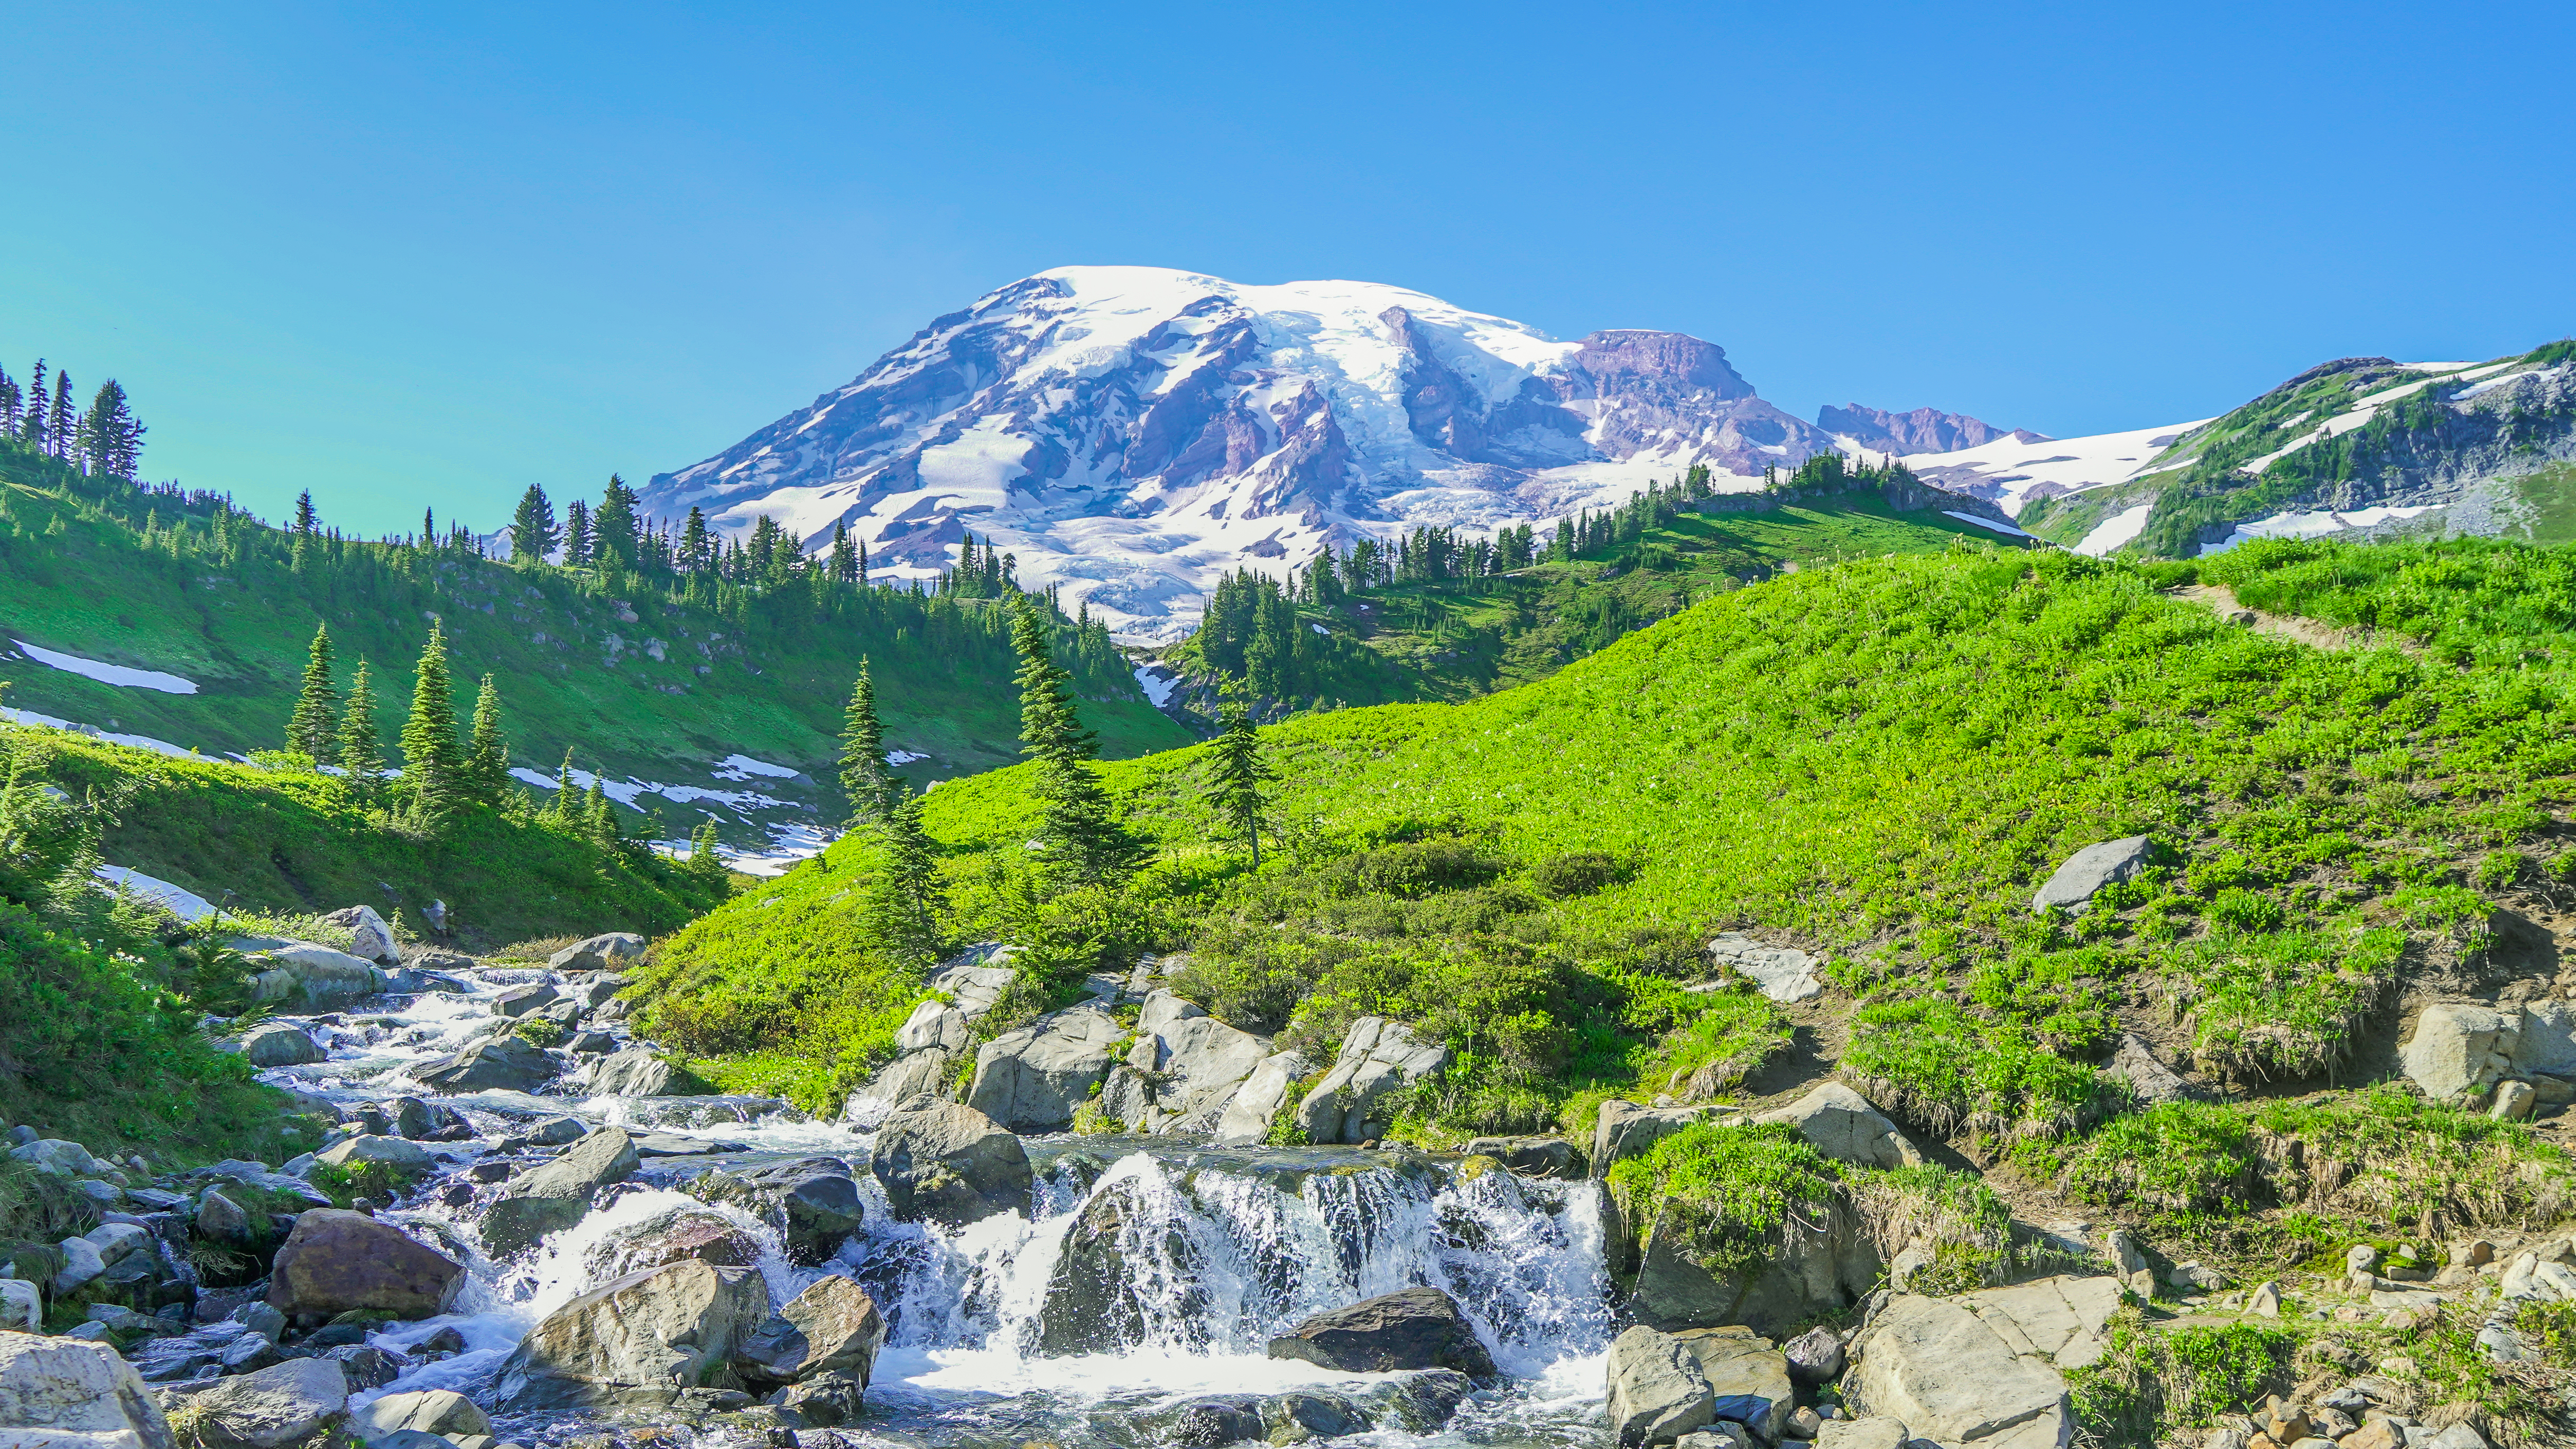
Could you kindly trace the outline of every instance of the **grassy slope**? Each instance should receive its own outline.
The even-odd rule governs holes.
[[[872,653],[890,745],[932,757],[907,768],[926,779],[1015,760],[1016,712],[1005,649],[914,638],[891,639],[740,623],[696,609],[632,598],[639,621],[622,622],[612,602],[561,569],[530,572],[473,560],[445,560],[435,607],[448,628],[463,714],[471,710],[473,679],[498,674],[516,762],[551,775],[569,744],[619,774],[717,789],[752,789],[839,805],[829,785],[718,781],[708,765],[737,752],[830,779],[842,704],[862,653]],[[220,753],[277,747],[317,619],[328,622],[339,644],[342,686],[360,656],[373,664],[386,741],[395,738],[428,622],[421,612],[265,569],[228,577],[144,551],[134,530],[70,503],[61,466],[0,442],[0,493],[9,535],[0,551],[0,633],[81,657],[178,674],[201,685],[194,696],[107,685],[27,660],[6,666],[10,706]],[[1188,737],[1121,676],[1096,681],[1093,722],[1111,756],[1169,747]],[[665,661],[638,652],[647,636],[668,642]],[[680,806],[666,806],[680,835],[696,817]],[[626,645],[611,659],[604,640],[613,633]]]

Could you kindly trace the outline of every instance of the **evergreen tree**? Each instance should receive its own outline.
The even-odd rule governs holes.
[[[637,497],[618,475],[612,474],[605,489],[601,503],[592,515],[593,555],[603,562],[613,559],[620,567],[631,567],[637,560],[640,522],[636,507]]]
[[[885,819],[897,799],[898,783],[887,766],[882,727],[874,702],[869,661],[865,656],[845,710],[839,775],[852,810],[852,825]]]
[[[57,370],[53,403],[47,423],[47,449],[55,457],[69,459],[73,454],[72,438],[75,416],[72,403],[71,383],[67,372]]]
[[[557,789],[551,812],[552,818],[568,826],[576,825],[578,817],[576,803],[579,797],[574,768],[574,750],[568,746],[557,777]]]
[[[435,625],[417,664],[416,683],[411,708],[398,740],[404,759],[404,787],[416,817],[426,825],[440,822],[468,797],[463,760],[459,749],[451,683],[442,626]]]
[[[437,540],[434,523],[434,510],[425,507],[423,521],[419,538],[419,548],[430,549],[437,547]]]
[[[1260,823],[1264,800],[1262,785],[1276,776],[1262,757],[1259,739],[1243,703],[1228,704],[1223,711],[1224,732],[1210,745],[1211,774],[1208,799],[1239,832],[1250,850],[1252,867],[1257,870],[1260,863]]]
[[[723,859],[716,824],[709,818],[695,829],[690,836],[690,854],[682,865],[688,874],[710,885],[721,887],[728,885],[729,873]]]
[[[896,785],[899,798],[890,806],[885,823],[885,864],[872,890],[871,911],[881,942],[896,955],[918,962],[935,958],[939,944],[934,907],[937,897],[933,844],[920,822],[922,799]]]
[[[595,774],[583,802],[582,823],[593,840],[603,845],[614,845],[621,838],[614,805],[604,790],[599,776]]]
[[[1047,622],[1037,601],[1025,594],[1013,596],[1012,642],[1023,663],[1015,676],[1021,692],[1024,752],[1040,763],[1036,789],[1043,811],[1039,834],[1049,872],[1076,884],[1112,884],[1122,881],[1140,865],[1144,852],[1140,842],[1113,818],[1109,801],[1090,763],[1096,751],[1096,736],[1078,723],[1069,673],[1055,663],[1049,649]]]
[[[594,558],[593,535],[589,506],[583,500],[574,499],[566,506],[563,562],[566,567],[587,566]]]
[[[40,357],[34,368],[19,429],[20,440],[40,453],[46,451],[45,423],[47,407],[46,360]]]
[[[697,573],[706,571],[712,565],[709,534],[702,511],[697,505],[692,505],[685,521],[678,548],[679,566],[683,572]]]
[[[300,694],[287,726],[285,749],[302,753],[317,764],[333,759],[337,702],[332,677],[334,650],[326,626],[319,627],[309,646]]]
[[[353,792],[362,800],[372,799],[381,773],[381,741],[374,717],[376,702],[367,665],[362,658],[355,673],[335,742],[339,763]]]
[[[474,797],[496,807],[504,800],[510,781],[507,743],[502,731],[499,699],[494,676],[488,673],[481,679],[465,764],[469,787]]]
[[[514,561],[524,563],[543,563],[554,548],[560,536],[551,502],[540,485],[531,484],[523,494],[513,518],[512,549]]]
[[[22,396],[20,386],[8,376],[4,368],[0,368],[0,437],[15,437],[17,432],[20,405]]]
[[[318,531],[318,518],[309,489],[300,493],[296,501],[291,531],[298,535],[310,535]]]
[[[100,386],[89,409],[78,424],[78,449],[92,474],[131,479],[137,467],[141,438],[146,430],[133,416],[125,393],[120,384],[111,378]],[[0,392],[7,392],[5,377],[0,377]]]

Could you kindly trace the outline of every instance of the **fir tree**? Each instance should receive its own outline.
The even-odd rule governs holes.
[[[425,550],[435,548],[437,544],[434,521],[434,510],[425,506],[423,521],[419,538],[419,547]]]
[[[723,887],[729,883],[729,872],[724,862],[715,821],[708,819],[695,829],[690,836],[690,854],[682,865],[689,875],[712,886]]]
[[[510,784],[508,748],[501,726],[500,703],[494,676],[487,673],[481,680],[466,759],[466,775],[473,796],[496,807],[503,801]]]
[[[885,823],[885,862],[872,892],[871,911],[882,943],[899,957],[925,962],[936,956],[939,944],[934,907],[937,895],[933,845],[920,822],[922,799],[897,786],[900,797],[890,808]]]
[[[68,459],[73,455],[72,434],[75,417],[72,401],[71,385],[67,371],[56,371],[53,405],[47,423],[47,448],[55,457]]]
[[[541,486],[532,483],[523,494],[514,515],[512,529],[512,549],[514,561],[524,563],[543,563],[554,549],[560,534],[551,503]]]
[[[15,437],[17,432],[21,394],[20,386],[8,376],[4,368],[0,368],[0,437]]]
[[[334,651],[326,626],[319,627],[309,646],[299,697],[292,711],[286,733],[286,749],[303,754],[317,764],[333,759],[337,699],[332,679]]]
[[[685,521],[678,548],[679,565],[682,571],[692,573],[705,572],[712,562],[709,544],[709,535],[702,509],[693,504]]]
[[[575,498],[566,506],[563,562],[566,567],[578,567],[592,563],[594,554],[591,516],[587,502]]]
[[[1208,795],[1213,806],[1233,825],[1249,848],[1253,869],[1260,868],[1260,822],[1264,803],[1263,784],[1276,776],[1261,755],[1260,742],[1245,705],[1237,701],[1226,706],[1223,713],[1224,732],[1210,745],[1211,776]]]
[[[291,532],[300,535],[309,535],[318,531],[318,518],[309,489],[300,493],[296,501]]]
[[[554,819],[568,826],[576,825],[579,793],[575,777],[574,750],[568,746],[557,777],[557,790],[551,813]]]
[[[882,727],[874,702],[869,662],[865,656],[845,710],[839,775],[851,808],[853,825],[885,819],[896,800],[897,784],[887,765]]]
[[[1015,678],[1021,692],[1024,751],[1040,764],[1035,791],[1043,808],[1039,835],[1050,872],[1079,884],[1118,883],[1134,871],[1144,854],[1140,843],[1113,818],[1109,801],[1090,763],[1096,751],[1096,735],[1082,728],[1075,711],[1070,675],[1052,660],[1042,606],[1027,594],[1013,598],[1012,643],[1023,662]]]
[[[603,845],[614,845],[619,839],[619,825],[613,803],[607,795],[598,776],[594,774],[583,803],[581,822],[592,839]]]
[[[398,739],[404,759],[404,787],[418,820],[433,825],[448,816],[467,796],[457,732],[446,648],[441,626],[435,624],[417,664],[416,683],[410,711]]]
[[[40,453],[46,451],[45,421],[47,407],[46,360],[40,357],[33,370],[19,430],[20,440]]]
[[[126,394],[119,383],[110,378],[97,389],[90,408],[78,424],[78,449],[92,474],[131,479],[138,464],[141,437],[147,430],[133,417]],[[8,391],[4,377],[0,377],[0,392]]]
[[[353,792],[362,800],[372,800],[381,771],[381,743],[374,717],[376,702],[367,665],[362,658],[356,670],[336,739],[338,762]]]
[[[637,559],[640,524],[635,493],[623,483],[622,476],[612,473],[600,504],[592,515],[593,555],[604,563],[613,559],[620,567],[631,567]]]

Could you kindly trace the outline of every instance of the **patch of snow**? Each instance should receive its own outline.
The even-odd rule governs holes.
[[[104,683],[181,695],[192,695],[198,692],[198,684],[183,677],[163,672],[137,669],[93,660],[32,645],[23,640],[15,640],[16,647],[29,658],[46,665]]]
[[[796,778],[800,772],[792,768],[762,762],[737,752],[716,764],[712,772],[719,778],[730,780],[740,780],[753,776],[784,779]]]
[[[2096,526],[2072,551],[2085,556],[2103,557],[2138,537],[2143,530],[2154,506],[2152,501],[2121,510]]]
[[[885,758],[888,766],[898,766],[931,758],[930,754],[919,752],[912,752],[899,749],[888,752]]]
[[[813,826],[801,824],[770,825],[771,844],[766,851],[730,853],[729,867],[742,873],[765,877],[776,877],[799,863],[822,853],[837,837]]]
[[[1962,522],[2002,534],[2022,538],[2034,538],[2035,536],[2014,526],[1967,513],[1953,510],[1943,510],[1945,515]]]
[[[1330,631],[1327,627],[1319,623],[1310,623],[1310,627],[1314,633],[1329,637]]]
[[[638,802],[644,795],[656,795],[678,804],[713,802],[735,810],[807,808],[793,802],[750,791],[734,792],[640,780],[630,777],[624,780],[607,779],[576,767],[570,774],[576,787],[586,791],[597,780],[603,793],[622,806],[638,810]],[[526,767],[511,767],[511,776],[531,785],[549,789],[559,788],[557,780]]]
[[[2527,369],[2522,371],[2507,373],[2477,382],[2451,395],[2450,401],[2457,402],[2469,399],[2491,390],[2507,386],[2523,378],[2542,375],[2548,369]]]
[[[180,759],[203,759],[196,751],[153,737],[107,731],[93,725],[66,720],[32,711],[0,706],[0,718],[20,725],[58,729],[105,742],[145,749]]]
[[[2017,517],[2034,490],[2048,487],[2057,492],[2080,492],[2125,482],[2140,475],[2157,456],[2209,420],[2089,436],[2028,442],[2009,435],[1976,447],[1947,453],[1904,455],[1904,465],[1929,484],[1993,501]]]
[[[2349,530],[2374,528],[2383,524],[2411,519],[2432,511],[2436,505],[2396,507],[2378,506],[2357,510],[2286,513],[2240,524],[2228,537],[2201,550],[2203,556],[2224,552],[2242,543],[2261,538],[2318,538]]]
[[[1178,680],[1158,673],[1159,665],[1139,665],[1133,672],[1140,687],[1154,706],[1159,709],[1165,706],[1177,688]]]
[[[2458,371],[2473,366],[2468,362],[2412,362],[2399,365],[2406,370],[2432,373],[2441,373]]]
[[[94,875],[106,886],[126,892],[147,903],[161,907],[185,922],[193,923],[214,914],[216,908],[212,903],[180,886],[146,875],[129,867],[103,864],[95,868]]]

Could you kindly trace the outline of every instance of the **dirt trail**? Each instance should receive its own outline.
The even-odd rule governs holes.
[[[2182,586],[2171,591],[2174,595],[2212,608],[2229,622],[2241,624],[2259,633],[2286,638],[2323,650],[2340,651],[2369,647],[2382,642],[2369,630],[2337,627],[2306,617],[2270,613],[2242,607],[2227,586],[2195,584]]]

